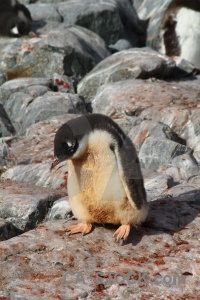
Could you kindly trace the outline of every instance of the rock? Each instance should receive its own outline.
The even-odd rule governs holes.
[[[0,55],[1,59],[0,66],[1,73],[3,74],[3,78],[7,79],[7,77],[6,70],[14,66],[17,62],[19,54],[21,49],[23,49],[23,45],[27,45],[27,40],[23,42],[23,38],[17,39],[18,38],[13,38],[5,37],[4,39],[0,38]],[[26,52],[28,49],[28,47],[26,47]],[[30,42],[28,45],[29,45],[30,48]],[[5,80],[3,79],[3,81],[7,81]]]
[[[54,141],[55,133],[62,124],[73,118],[78,117],[78,115],[69,114],[67,115],[63,115],[51,118],[45,121],[39,122],[27,128],[26,135],[24,138],[10,143],[10,150],[12,155],[8,157],[7,162],[8,166],[12,164],[12,156],[14,156],[15,158],[15,166],[7,170],[3,175],[4,178],[9,178],[18,181],[24,181],[33,184],[45,187],[56,189],[60,189],[66,191],[67,185],[67,173],[68,169],[66,161],[55,167],[52,171],[50,170],[53,158]]]
[[[56,3],[68,1],[70,0],[20,0],[20,3],[27,4],[25,5],[31,4],[38,3],[38,2],[46,4],[47,3],[53,3],[51,4]]]
[[[0,137],[4,136],[8,136],[12,135],[16,133],[15,129],[10,120],[2,104],[0,104]]]
[[[62,16],[59,14],[57,9],[55,5],[49,4],[41,3],[43,4],[37,3],[35,4],[27,5],[27,7],[29,10],[31,14],[33,20],[36,21],[41,20],[45,21],[49,21],[62,22],[63,20]]]
[[[46,187],[54,189],[58,189],[66,192],[67,190],[67,181],[68,169],[67,162],[65,162],[61,163],[57,166],[51,171],[50,169],[52,164],[52,160],[47,162],[22,165],[18,165],[8,169],[7,171],[3,173],[2,177],[7,179],[11,179],[20,182],[24,182],[32,184],[39,186]]]
[[[193,151],[194,149],[193,156],[198,163],[199,166],[200,164],[200,143],[199,140],[195,146],[194,145]]]
[[[68,1],[70,0],[29,0],[29,3],[36,2],[40,1],[38,2],[43,3],[53,3],[51,4],[58,3]]]
[[[168,140],[151,137],[148,137],[144,142],[140,150],[139,155],[140,162],[142,167],[145,168],[155,171],[157,171],[160,166],[165,163],[169,163],[176,157],[189,151],[189,149],[185,146],[172,141],[168,141]]]
[[[94,99],[91,104],[94,113],[103,113],[115,119],[133,118],[133,119],[137,118],[141,127],[132,128],[131,138],[136,141],[138,145],[141,145],[144,140],[148,135],[153,122],[160,122],[166,125],[162,128],[169,128],[165,126],[169,126],[171,131],[165,131],[164,136],[183,144],[185,140],[188,147],[193,150],[195,159],[199,162],[200,158],[199,153],[199,145],[200,141],[199,136],[199,115],[200,111],[199,100],[199,75],[197,78],[192,80],[187,80],[176,82],[167,82],[159,80],[130,80],[107,84],[100,87]],[[145,124],[140,122],[144,120],[149,120]],[[170,133],[172,131],[174,134]]]
[[[6,83],[6,75],[1,73],[0,76],[0,87],[5,81]]]
[[[172,187],[174,184],[173,180],[171,176],[167,174],[161,174],[157,172],[153,172],[146,169],[142,169],[144,180],[144,184],[147,195],[147,200],[148,202],[151,201],[158,199],[167,195],[167,192],[168,188]]]
[[[175,64],[170,58],[161,55],[152,50],[147,48],[141,49],[137,48],[133,48],[116,53],[105,59],[100,63],[87,75],[84,78],[78,85],[78,93],[85,97],[86,101],[92,100],[96,93],[99,87],[106,83],[136,78],[143,78],[143,79],[152,77],[161,78],[165,78],[171,76],[175,68]]]
[[[47,120],[41,121],[28,127],[26,130],[25,137],[21,139],[13,141],[10,145],[10,149],[13,154],[16,158],[18,164],[33,163],[39,163],[54,159],[53,158],[54,136],[59,127],[63,124],[71,119],[78,117],[78,115],[70,114],[63,115],[52,117]],[[23,147],[23,153],[21,150]],[[26,145],[26,147],[23,146]]]
[[[141,19],[145,19],[149,18],[149,24],[147,32],[147,45],[159,51],[164,54],[171,56],[180,56],[186,59],[192,63],[197,67],[200,68],[199,49],[198,44],[199,46],[200,35],[198,30],[196,30],[200,24],[200,3],[194,0],[189,2],[187,1],[178,2],[170,0],[164,0],[161,6],[159,0],[154,0],[150,3],[148,0],[144,0],[139,3],[137,0],[136,6],[138,14]],[[194,22],[198,26],[193,28]]]
[[[114,44],[109,45],[108,47],[111,52],[112,53],[113,53],[125,50],[132,48],[132,44],[127,40],[125,39],[121,39],[119,40]]]
[[[18,133],[23,134],[25,130],[28,126],[57,115],[61,115],[65,113],[72,113],[85,112],[85,106],[83,101],[77,95],[73,94],[57,92],[52,92],[47,86],[39,85],[31,86],[31,78],[29,81],[30,86],[18,86],[19,79],[18,79],[7,82],[1,87],[0,96],[0,101],[4,102],[4,106],[6,110]],[[23,80],[19,81],[23,83]],[[8,90],[9,86],[11,88]],[[28,82],[28,78],[26,81]]]
[[[91,0],[87,0],[85,1],[67,1],[59,4],[58,10],[60,14],[61,14],[66,25],[73,25],[75,24],[86,28],[94,32],[103,38],[107,43],[116,42],[123,34],[123,26],[120,19],[115,2],[110,2],[112,1],[107,0],[99,6],[99,0],[95,2]],[[96,17],[90,17],[94,15]]]
[[[11,223],[16,229],[22,232],[29,230],[33,228],[40,222],[44,219],[48,211],[48,209],[52,206],[53,202],[62,197],[63,197],[64,193],[63,192],[34,186],[26,183],[19,183],[3,179],[0,179],[1,188],[0,193],[1,204],[0,209],[0,217]]]
[[[140,20],[135,9],[130,0],[116,0],[119,16],[120,14],[121,21],[124,27],[124,37],[122,37],[122,41],[124,38],[129,41],[133,48],[134,47],[145,47],[146,45],[146,36],[148,24],[149,20]]]
[[[74,114],[75,113],[81,113],[85,112],[85,108],[84,104],[80,98],[79,99],[78,95],[62,93],[48,92],[42,96],[35,98],[28,106],[23,117],[22,124],[22,128],[24,129],[33,124],[43,120],[47,120],[51,117],[58,115],[61,115],[70,113]]]
[[[35,34],[21,38],[0,38],[0,242],[0,299],[49,299],[154,299],[195,299],[200,292],[199,283],[199,267],[200,157],[200,99],[199,86],[200,82],[199,57],[198,2],[164,0],[161,5],[158,0],[147,1],[129,0],[65,0],[20,0],[32,10],[34,20],[32,29]],[[51,170],[55,133],[62,124],[87,111],[109,115],[125,132],[135,145],[141,161],[142,169],[149,207],[147,222],[136,228],[132,228],[128,240],[118,245],[112,237],[117,226],[94,224],[94,230],[88,235],[68,235],[65,227],[76,222],[72,215],[67,194],[68,167],[66,160]],[[145,46],[146,36],[148,45],[152,45],[153,49],[140,47]],[[171,56],[161,55],[158,50]],[[131,271],[132,277],[127,278]]]
[[[195,160],[191,153],[188,153],[181,155],[172,159],[171,164],[166,164],[162,165],[158,171],[171,176],[175,182],[178,182],[189,179],[191,177],[200,174],[200,167]]]
[[[119,125],[126,134],[130,136],[130,130],[131,132],[132,128],[136,128],[138,124],[139,124],[143,121],[138,117],[134,117],[128,116],[124,117],[124,116],[121,118],[117,116],[114,116],[112,117],[115,122]]]
[[[39,0],[20,0],[20,3],[26,5],[30,4],[31,3],[37,2]],[[47,0],[43,0],[45,1]]]
[[[144,46],[146,37],[146,22],[139,19],[137,15],[136,11],[132,5],[131,5],[129,0],[123,0],[117,1],[107,0],[103,2],[99,0],[95,2],[91,0],[85,1],[67,1],[58,5],[58,10],[64,21],[68,25],[73,25],[75,24],[86,28],[94,32],[100,36],[104,39],[107,45],[117,42],[120,38],[128,38],[132,45],[133,46]]]
[[[86,29],[79,26],[70,27],[65,24],[61,24],[59,27],[58,24],[51,30],[42,37],[35,39],[30,39],[22,44],[20,48],[17,60],[18,62],[5,69],[8,79],[13,79],[21,77],[43,77],[52,78],[55,73],[62,74],[62,70],[64,69],[65,74],[71,76],[72,74],[76,77],[83,76],[88,72],[99,62],[111,53],[106,49],[104,41],[96,34]]]
[[[6,79],[6,80],[13,79],[15,78],[11,71],[9,74],[9,70],[11,70],[22,60],[24,56],[28,55],[35,47],[35,45],[39,42],[41,38],[37,37],[29,39],[16,38],[15,40],[14,38],[8,39],[6,38],[2,44],[0,51],[0,54],[2,58],[0,66],[0,68]],[[1,44],[1,40],[0,38],[0,42]]]
[[[20,234],[21,233],[23,232],[17,228],[10,222],[5,220],[6,219],[0,218],[0,241],[1,241],[12,238],[13,237]]]
[[[182,183],[168,189],[167,194],[175,198],[175,200],[183,201],[184,202],[185,200],[188,201],[189,205],[192,204],[191,206],[198,207],[199,203],[200,195],[199,185],[200,181],[200,176],[193,176],[195,177],[191,177],[189,180],[182,182]],[[188,214],[186,215],[190,215],[190,209],[188,209]]]
[[[61,125],[70,120],[74,118],[78,117],[78,115],[70,114],[65,115],[56,116],[32,125],[26,128],[25,136],[19,140],[15,140],[10,144],[10,148],[13,154],[16,158],[18,164],[33,163],[40,163],[49,160],[53,160],[53,149],[54,137],[56,132]],[[23,147],[23,153],[21,150]]]
[[[137,151],[138,149],[138,152],[146,138],[149,137],[153,136],[151,137],[166,139],[166,138],[182,144],[187,145],[186,144],[185,140],[180,138],[177,134],[172,131],[170,127],[162,123],[153,121],[154,120],[142,120],[139,125],[132,127],[132,128],[129,133],[129,136],[133,142],[136,147]]]
[[[63,220],[51,221],[41,224],[35,229],[1,243],[0,262],[0,274],[1,296],[5,298],[22,298],[26,289],[26,298],[31,300],[46,299],[52,300],[56,297],[64,299],[76,299],[80,298],[91,299],[106,299],[119,298],[128,299],[141,298],[145,291],[145,297],[150,297],[155,300],[164,296],[170,298],[173,288],[173,298],[196,299],[192,296],[199,293],[198,267],[199,263],[199,244],[198,240],[200,220],[198,214],[200,207],[198,202],[190,201],[186,198],[180,200],[176,197],[151,202],[148,220],[142,227],[133,229],[127,241],[122,247],[113,240],[113,234],[117,227],[101,226],[96,226],[90,234],[85,236],[78,234],[68,236],[65,227],[76,222]],[[112,276],[106,272],[113,272]],[[14,266],[17,271],[13,272]],[[128,276],[129,281],[125,280]],[[129,277],[132,273],[133,277]]]
[[[35,94],[35,92],[30,91],[30,90],[30,89],[36,91],[39,85],[42,89],[42,90],[47,91],[49,87],[50,83],[50,80],[46,78],[18,78],[20,79],[11,80],[4,83],[0,88],[0,103],[4,105],[5,105],[8,99],[13,93],[20,92],[24,92],[28,94],[28,92],[29,90],[30,92],[29,96],[34,96]]]
[[[200,132],[199,111],[199,109],[195,109],[197,110],[192,111],[188,121],[186,125],[186,128],[184,134],[185,139],[187,139],[187,145],[191,148],[193,149],[193,155],[199,165],[200,163],[200,138],[199,140]],[[197,100],[198,101],[199,101],[198,97]]]
[[[60,199],[54,202],[54,203],[50,210],[49,209],[48,218],[46,219],[51,220],[64,219],[68,218],[72,216],[71,208],[68,199],[68,197],[64,197]]]
[[[0,168],[2,168],[5,164],[6,166],[6,162],[8,158],[10,150],[9,149],[9,148],[5,142],[1,139],[0,140]]]
[[[193,76],[200,74],[200,69],[195,66],[187,60],[179,56],[175,56],[171,58],[176,62],[177,70],[177,74],[179,77],[178,73],[180,74],[182,73],[183,78],[185,74],[185,76],[192,75],[190,76],[195,75]]]

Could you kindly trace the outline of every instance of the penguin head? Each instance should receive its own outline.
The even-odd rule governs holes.
[[[87,147],[89,130],[88,129],[89,126],[82,126],[84,122],[81,122],[82,118],[76,118],[78,119],[71,120],[64,124],[57,130],[54,141],[54,161],[51,167],[51,169],[55,167],[59,163],[68,159],[75,159],[80,157],[85,151]]]
[[[73,155],[76,151],[78,147],[78,143],[77,138],[74,134],[70,127],[66,124],[65,124],[61,126],[56,133],[54,141],[54,159],[55,157],[54,164],[55,164],[53,167],[59,163],[72,157]]]

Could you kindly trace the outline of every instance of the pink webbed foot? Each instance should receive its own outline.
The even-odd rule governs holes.
[[[128,236],[130,232],[130,225],[121,225],[115,232],[113,236],[116,236],[116,241],[119,241],[121,239],[127,240],[126,239]]]
[[[85,222],[81,222],[83,223],[77,223],[79,224],[72,225],[66,228],[66,231],[69,231],[69,235],[72,234],[78,233],[82,233],[82,235],[84,235],[88,233],[92,230],[92,224]]]

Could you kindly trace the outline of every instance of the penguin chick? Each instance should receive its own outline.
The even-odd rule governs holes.
[[[89,233],[92,229],[92,223],[109,223],[117,225],[121,225],[114,234],[117,240],[124,239],[128,237],[131,225],[135,226],[145,220],[148,212],[146,197],[142,175],[136,151],[131,141],[114,121],[108,117],[100,114],[88,114],[69,121],[61,126],[56,133],[54,141],[54,153],[55,159],[52,168],[60,162],[65,160],[69,160],[68,190],[70,204],[74,215],[80,222],[76,225],[69,226],[67,229],[71,233],[76,233],[80,232],[83,234]]]
[[[16,0],[0,0],[0,34],[2,35],[14,37],[18,37],[22,35],[25,35],[29,33],[31,29],[32,20],[31,15],[29,11],[24,5],[20,3]]]

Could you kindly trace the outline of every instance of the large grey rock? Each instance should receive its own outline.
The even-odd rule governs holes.
[[[62,22],[63,20],[62,16],[58,13],[58,11],[54,5],[50,4],[41,3],[37,3],[35,4],[27,5],[27,7],[29,10],[31,14],[33,20],[36,21],[41,20],[45,21],[49,21]]]
[[[171,76],[175,68],[175,64],[168,56],[163,56],[152,50],[147,48],[133,48],[116,53],[105,59],[101,62],[87,75],[84,78],[78,85],[78,93],[85,97],[86,101],[92,100],[92,99],[96,94],[98,88],[107,83],[136,78],[143,78],[143,79],[152,77],[161,78],[165,78]]]
[[[60,26],[56,25],[56,28],[52,29],[42,37],[24,42],[20,48],[26,48],[18,54],[17,63],[5,68],[8,79],[12,79],[22,77],[43,77],[52,78],[54,73],[62,74],[63,68],[66,75],[79,77],[84,75],[88,72],[99,62],[111,53],[106,49],[104,41],[96,34],[86,29],[79,26],[70,27],[65,24],[61,24]]]
[[[58,189],[66,192],[67,190],[67,181],[68,169],[67,162],[65,162],[61,163],[57,166],[51,171],[51,167],[53,160],[47,162],[22,165],[17,165],[10,168],[6,171],[3,173],[2,178],[4,178],[14,180],[18,182],[24,182],[35,185],[45,187],[56,189]]]
[[[47,93],[40,97],[35,98],[28,106],[23,117],[23,120],[22,125],[23,129],[28,127],[28,126],[43,120],[46,120],[51,117],[70,113],[81,113],[85,112],[85,108],[84,104],[80,98],[79,99],[78,95],[63,93],[47,92]]]
[[[12,38],[3,38],[5,39],[0,39],[0,52],[1,58],[0,65],[0,69],[2,73],[6,71],[8,69],[12,67],[17,63],[17,59],[19,55],[21,48],[22,50],[23,41],[22,39]]]
[[[26,50],[30,47],[30,43],[28,47],[27,43],[27,41],[22,40],[24,39],[11,38],[5,37],[7,38],[0,38],[0,59],[1,57],[0,66],[1,74],[5,74],[2,76],[6,78],[5,79],[7,78],[7,74],[6,71],[10,68],[14,66],[17,62],[17,60],[19,56],[23,50],[24,46],[27,45]],[[34,45],[33,41],[31,44]],[[0,80],[2,81],[3,78]]]
[[[17,229],[21,232],[29,230],[33,228],[40,222],[44,219],[49,209],[52,205],[54,201],[62,197],[64,194],[63,192],[34,186],[35,185],[30,185],[7,180],[1,178],[0,181],[1,186],[0,193],[1,204],[0,207],[0,217],[11,223]]]
[[[19,78],[17,79],[8,81],[3,84],[0,88],[0,104],[1,102],[4,106],[5,105],[9,97],[14,93],[19,92],[23,92],[33,97],[34,95],[38,95],[38,96],[41,95],[42,91],[44,91],[43,93],[49,89],[50,80],[46,78]],[[37,92],[39,86],[41,90],[40,90],[39,94]]]
[[[138,17],[136,12],[133,6],[131,5],[129,0],[122,0],[118,1],[108,0],[103,1],[99,0],[95,2],[91,0],[79,1],[73,1],[73,0],[58,4],[58,9],[59,13],[63,18],[65,23],[69,25],[79,25],[88,29],[98,34],[106,41],[107,45],[117,42],[117,40],[127,37],[134,46],[144,46],[145,42],[146,34],[146,22],[141,21]]]
[[[0,91],[0,102],[3,101],[5,110],[6,110],[18,133],[23,134],[25,130],[29,125],[34,124],[40,121],[49,119],[53,116],[61,115],[71,113],[85,112],[85,104],[78,96],[74,94],[58,92],[54,92],[50,91],[50,88],[46,85],[42,85],[42,79],[40,85],[34,85],[39,79],[34,80],[30,79],[17,79],[7,82],[1,86]],[[46,84],[49,82],[46,79]]]
[[[140,127],[132,128],[131,139],[137,141],[137,145],[141,145],[144,140],[148,135],[153,122],[160,122],[170,127],[171,131],[175,134],[175,141],[185,140],[189,148],[193,149],[195,158],[198,163],[200,159],[199,152],[199,118],[200,110],[199,103],[200,99],[199,94],[199,88],[200,78],[198,75],[196,79],[180,81],[181,82],[170,82],[154,80],[131,80],[121,81],[114,83],[106,84],[100,87],[94,99],[91,104],[94,113],[102,113],[117,119],[136,118],[141,126],[141,133],[140,131]],[[167,131],[165,132],[166,138],[168,135],[170,139],[174,140],[174,135]],[[144,120],[148,120],[144,125],[140,122]]]
[[[187,0],[179,2],[172,0],[166,0],[162,1],[162,6],[159,0],[154,0],[150,2],[146,0],[137,1],[136,6],[140,19],[145,19],[149,18],[149,24],[147,32],[147,45],[155,49],[160,51],[164,54],[171,56],[178,55],[192,62],[196,67],[200,68],[200,53],[199,47],[200,35],[198,29],[197,29],[200,24],[200,2],[193,0],[188,2]],[[197,26],[193,27],[194,22]],[[190,31],[188,35],[188,27]]]
[[[155,171],[163,164],[165,163],[169,163],[175,158],[189,151],[191,151],[185,146],[172,141],[152,137],[148,137],[144,142],[140,150],[139,155],[140,162],[142,167]]]

